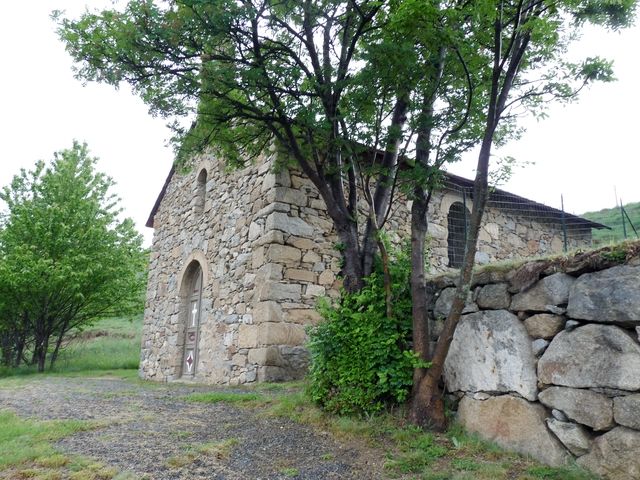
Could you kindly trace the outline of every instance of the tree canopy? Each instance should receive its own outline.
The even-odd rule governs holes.
[[[32,357],[27,360],[37,364],[40,371],[44,370],[47,356],[51,352],[50,363],[54,363],[63,341],[69,332],[102,317],[139,312],[142,308],[142,298],[145,281],[146,255],[141,246],[142,240],[130,219],[121,220],[117,197],[109,192],[114,182],[108,177],[95,171],[96,158],[90,157],[87,146],[74,142],[73,147],[54,154],[54,160],[48,165],[40,160],[31,171],[22,170],[0,194],[7,207],[0,228],[0,329],[2,356],[5,363],[19,364],[28,353]]]
[[[459,54],[468,47],[460,46],[456,52],[443,49],[440,44],[465,35],[446,26],[464,22],[464,17],[456,7],[441,11],[432,2],[410,2],[362,0],[282,1],[183,0],[159,3],[148,0],[132,0],[121,10],[87,13],[77,20],[59,18],[61,37],[78,65],[77,74],[82,79],[113,84],[130,83],[155,113],[172,119],[191,113],[198,116],[196,125],[184,130],[176,125],[181,153],[186,156],[195,149],[212,144],[233,164],[247,162],[262,152],[272,141],[312,180],[326,204],[344,248],[345,263],[343,271],[347,289],[361,287],[363,277],[371,271],[375,232],[388,212],[400,155],[410,153],[413,136],[407,133],[419,124],[430,123],[433,135],[467,134],[456,126],[466,114],[469,105],[468,78]],[[371,186],[371,195],[364,195],[375,213],[364,221],[359,220],[358,198]],[[432,114],[425,117],[422,106],[426,97],[432,98]],[[410,31],[420,18],[425,22],[418,37]],[[455,60],[442,65],[434,61],[441,56]]]
[[[83,80],[130,84],[155,113],[173,121],[182,158],[206,145],[214,145],[231,164],[243,164],[260,154],[274,140],[289,160],[295,161],[320,191],[343,245],[345,286],[351,290],[362,286],[362,277],[371,272],[376,230],[385,223],[398,172],[399,156],[417,157],[408,182],[425,186],[433,183],[433,174],[444,163],[481,141],[492,75],[509,84],[510,98],[501,107],[491,140],[500,143],[519,133],[513,120],[519,105],[542,112],[549,98],[572,98],[576,82],[607,75],[607,64],[597,59],[571,65],[562,56],[580,24],[590,20],[615,28],[628,24],[634,0],[479,1],[365,0],[215,0],[175,0],[171,1],[131,0],[123,8],[86,13],[74,21],[57,13],[60,35],[77,64],[77,76]],[[357,207],[360,195],[370,204],[371,214],[360,220]],[[198,122],[186,129],[176,119],[192,114]],[[500,43],[499,70],[493,69],[496,37]],[[515,30],[528,38],[524,43],[511,44]],[[508,64],[517,65],[515,78],[509,73]],[[500,24],[500,36],[494,37],[496,24]]]

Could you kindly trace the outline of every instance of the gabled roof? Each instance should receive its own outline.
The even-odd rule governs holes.
[[[580,225],[586,228],[603,229],[612,229],[608,226],[579,217],[517,195],[496,188],[490,194],[487,205],[504,210],[511,210],[521,214],[528,213],[530,217],[541,217],[549,220],[561,222],[563,216],[567,225]],[[444,179],[443,183],[445,187],[454,191],[463,189],[471,195],[474,181],[463,177],[446,172],[444,172]],[[175,165],[173,165],[156,200],[146,223],[146,227],[153,228],[154,219],[169,184],[175,172]]]

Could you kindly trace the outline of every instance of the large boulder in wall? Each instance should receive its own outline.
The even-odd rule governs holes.
[[[638,430],[640,430],[640,394],[633,394],[635,395],[621,396],[614,398],[613,403],[613,412],[615,420],[618,424]]]
[[[568,301],[570,289],[575,281],[573,277],[564,273],[555,273],[540,280],[531,288],[523,293],[519,293],[513,297],[510,309],[516,311],[539,311],[543,312],[549,310],[549,306],[556,306],[566,304]]]
[[[597,272],[583,275],[573,284],[570,291],[567,312],[571,318],[595,321],[601,323],[614,323],[624,325],[640,325],[640,266],[621,265]]]
[[[503,395],[485,400],[475,400],[467,396],[463,397],[458,408],[458,421],[467,430],[476,433],[486,440],[492,441],[506,449],[530,456],[549,465],[558,466],[567,462],[570,457],[558,440],[547,428],[545,422],[547,414],[544,408],[539,404],[529,402],[523,399],[507,395]]]
[[[624,427],[618,427],[598,437],[594,442],[590,452],[576,460],[579,465],[597,474],[606,480],[636,480],[640,478],[640,443],[640,432]]]
[[[562,331],[552,341],[538,362],[538,378],[543,383],[578,388],[603,387],[633,391],[640,389],[640,345],[622,329],[611,325],[588,324],[571,331]]]
[[[539,393],[539,401],[549,408],[560,410],[570,419],[581,424],[586,425],[597,431],[600,430],[609,430],[614,426],[613,405],[613,400],[602,394],[588,390],[554,386],[546,389]]]
[[[537,399],[537,381],[535,369],[535,359],[530,339],[524,326],[515,315],[505,310],[478,312],[463,316],[455,332],[444,367],[444,377],[448,391],[480,392],[515,392],[532,401]]]

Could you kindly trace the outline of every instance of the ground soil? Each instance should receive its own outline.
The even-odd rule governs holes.
[[[0,409],[10,409],[20,416],[41,419],[79,419],[100,421],[101,427],[64,438],[55,445],[64,452],[93,458],[122,472],[120,478],[175,479],[319,479],[385,479],[383,453],[365,445],[334,438],[330,433],[286,419],[267,416],[261,408],[245,408],[223,403],[207,404],[185,401],[184,397],[192,392],[214,390],[210,387],[193,385],[151,384],[112,378],[83,378],[44,377],[0,390]],[[197,446],[230,440],[233,445],[227,455],[197,454]]]

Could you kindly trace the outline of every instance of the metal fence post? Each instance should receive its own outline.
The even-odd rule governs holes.
[[[623,236],[626,241],[627,238],[627,234],[625,216],[625,211],[623,206],[622,199],[620,199],[620,208],[622,220],[623,232]]]
[[[563,196],[561,193],[561,220],[563,235],[563,251],[566,253],[568,250],[568,246],[567,231],[565,215]]]

